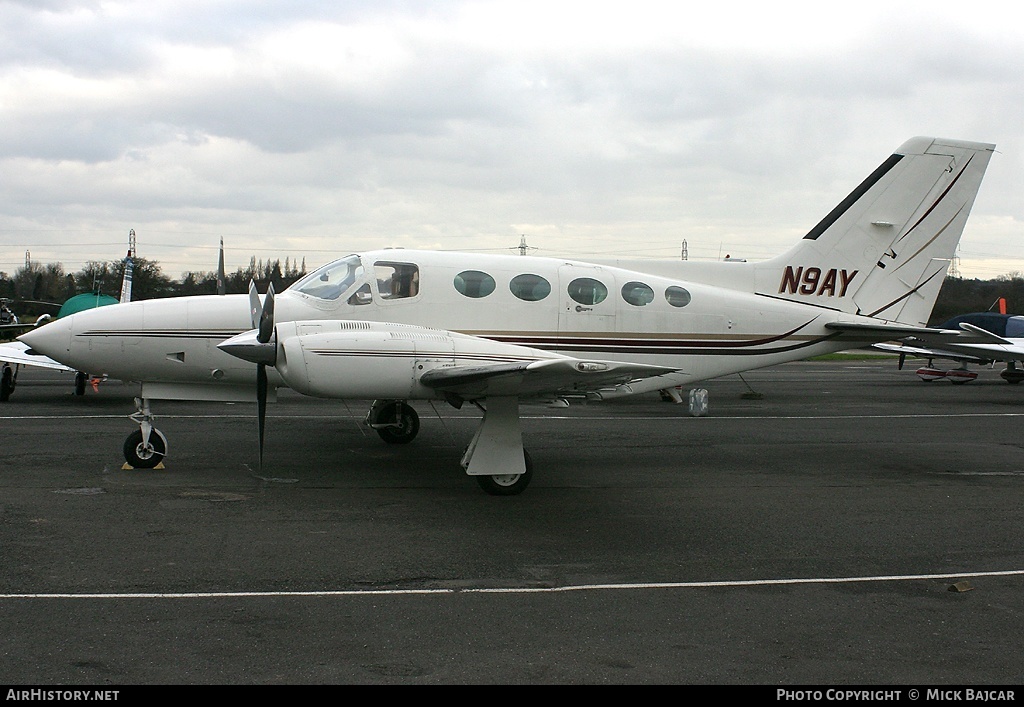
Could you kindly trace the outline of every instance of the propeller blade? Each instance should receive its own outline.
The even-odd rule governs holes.
[[[268,343],[274,332],[274,292],[272,283],[268,288],[263,307],[258,327],[259,331],[257,339],[260,343]]]
[[[262,313],[262,308],[255,282],[251,279],[249,289],[249,299],[251,322],[251,329],[258,329]]]
[[[264,365],[258,365],[257,370],[257,392],[259,435],[259,451],[260,465],[262,469],[264,446],[268,382],[266,370]]]

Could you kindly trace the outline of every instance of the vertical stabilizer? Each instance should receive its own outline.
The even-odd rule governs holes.
[[[757,292],[765,295],[920,326],[926,325],[945,274],[953,257],[994,148],[991,144],[918,137],[903,144],[787,253],[756,266]]]

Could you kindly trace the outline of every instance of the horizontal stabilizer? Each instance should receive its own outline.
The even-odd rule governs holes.
[[[943,336],[948,339],[961,337],[963,333],[955,330],[942,330],[881,321],[877,323],[845,322],[831,322],[825,324],[825,328],[851,334],[859,334],[881,340],[888,338],[900,338],[912,336],[917,337],[935,335]]]
[[[872,348],[890,353],[926,359],[939,359],[950,360],[963,363],[970,363],[984,365],[990,363],[992,359],[966,354],[962,354],[946,350],[918,347],[901,344],[878,343],[880,344],[873,344]]]

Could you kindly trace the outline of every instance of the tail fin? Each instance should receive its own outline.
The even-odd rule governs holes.
[[[995,145],[920,137],[908,140],[787,253],[756,265],[756,289],[761,294],[917,326],[926,326],[947,269],[953,257]]]

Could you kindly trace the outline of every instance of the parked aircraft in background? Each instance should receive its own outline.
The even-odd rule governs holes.
[[[978,373],[969,370],[966,364],[992,365],[996,362],[1004,362],[1008,365],[999,375],[1010,384],[1017,384],[1024,380],[1024,372],[1016,363],[1024,361],[1024,315],[1006,315],[1005,299],[996,300],[1000,305],[1000,312],[977,312],[957,316],[940,325],[938,330],[954,330],[960,328],[975,333],[982,340],[975,343],[958,343],[940,335],[934,338],[926,334],[904,338],[898,343],[880,343],[872,346],[877,349],[899,354],[899,368],[902,369],[907,356],[928,359],[928,365],[917,369],[916,374],[925,382],[947,379],[956,384],[969,382],[978,378]],[[934,366],[934,360],[949,360],[961,363],[959,368],[945,370]]]
[[[366,421],[387,443],[405,443],[415,438],[420,424],[409,399],[442,399],[455,406],[470,402],[483,410],[482,421],[461,463],[488,493],[506,495],[522,492],[533,472],[523,446],[518,412],[520,401],[567,402],[576,399],[602,400],[693,384],[706,379],[915,334],[924,329],[995,146],[988,144],[918,137],[906,142],[787,252],[763,263],[629,260],[597,262],[509,255],[392,250],[352,254],[321,267],[279,295],[207,296],[143,301],[82,313],[21,336],[28,345],[68,365],[142,383],[134,431],[125,442],[125,459],[134,467],[154,467],[167,453],[167,438],[153,426],[150,399],[258,400],[261,451],[266,402],[280,385],[321,397],[373,399]],[[966,331],[946,335],[969,340]]]

